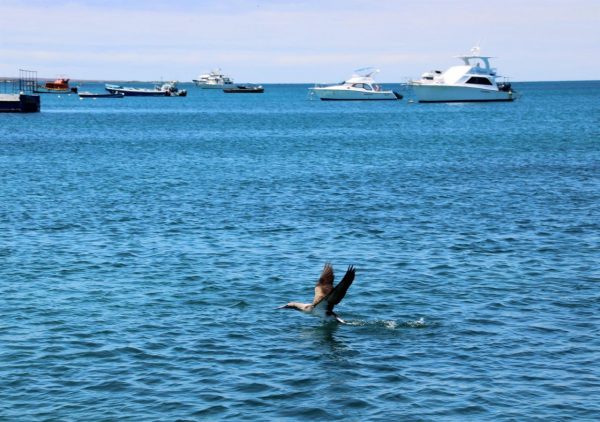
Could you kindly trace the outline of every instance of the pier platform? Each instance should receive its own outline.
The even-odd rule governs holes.
[[[0,112],[18,112],[27,113],[40,111],[40,99],[39,95],[17,94],[0,94]]]

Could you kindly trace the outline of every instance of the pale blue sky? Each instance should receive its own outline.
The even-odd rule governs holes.
[[[381,69],[379,81],[405,81],[431,69],[444,69],[458,62],[452,57],[465,52],[479,42],[483,53],[497,57],[493,64],[501,73],[516,81],[600,79],[600,0],[504,0],[500,2],[433,0],[323,0],[319,1],[231,0],[168,1],[148,0],[28,1],[0,0],[0,76],[14,76],[22,68],[38,70],[41,76],[67,75],[74,79],[130,79],[145,80],[174,79],[188,81],[212,68],[220,67],[237,81],[262,82],[326,82],[344,79],[357,67],[374,66]]]

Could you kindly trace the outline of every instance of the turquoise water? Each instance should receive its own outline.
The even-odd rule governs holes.
[[[305,85],[268,86],[264,95],[230,95],[188,87],[188,98],[140,98],[81,100],[76,96],[43,96],[41,114],[0,116],[0,420],[168,420],[422,420],[597,420],[600,410],[600,82],[514,84],[524,97],[514,103],[481,104],[337,103],[308,101]],[[337,311],[349,325],[331,325],[293,311],[273,309],[290,300],[309,301],[324,262],[332,261],[338,281],[349,264],[357,265],[357,278]]]

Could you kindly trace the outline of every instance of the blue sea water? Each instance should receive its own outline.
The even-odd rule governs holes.
[[[407,102],[310,102],[304,85],[267,85],[265,95],[234,95],[188,87],[187,98],[140,98],[81,100],[76,96],[43,96],[41,114],[0,116],[0,419],[9,421],[298,420],[390,421],[489,420],[599,420],[600,410],[600,82],[514,83],[522,98],[513,103],[475,104],[411,104]],[[350,263],[357,267],[356,279],[337,311],[349,324],[331,325],[294,311],[273,309],[289,301],[311,301],[315,282],[325,262],[333,263],[338,281]],[[101,91],[102,85],[87,85],[80,89]]]

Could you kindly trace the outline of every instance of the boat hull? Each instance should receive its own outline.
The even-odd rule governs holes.
[[[79,97],[82,98],[123,98],[125,95],[122,93],[79,93]]]
[[[74,87],[66,89],[56,89],[41,87],[41,86],[34,89],[33,92],[37,94],[70,94],[77,93],[79,88],[75,87]]]
[[[224,94],[225,93],[264,93],[264,88],[260,87],[236,87],[234,88],[227,88],[223,89]]]
[[[167,96],[167,92],[152,89],[132,88],[106,86],[105,89],[112,94],[121,94],[125,96],[143,96],[162,97]]]
[[[377,101],[386,100],[397,100],[403,97],[391,91],[369,91],[345,89],[312,88],[309,88],[312,94],[316,95],[320,99],[324,101],[368,101],[373,100]]]
[[[507,102],[514,101],[516,97],[515,93],[511,91],[501,91],[493,89],[484,89],[476,87],[437,85],[428,85],[412,84],[411,88],[418,102],[423,103],[468,102]]]

